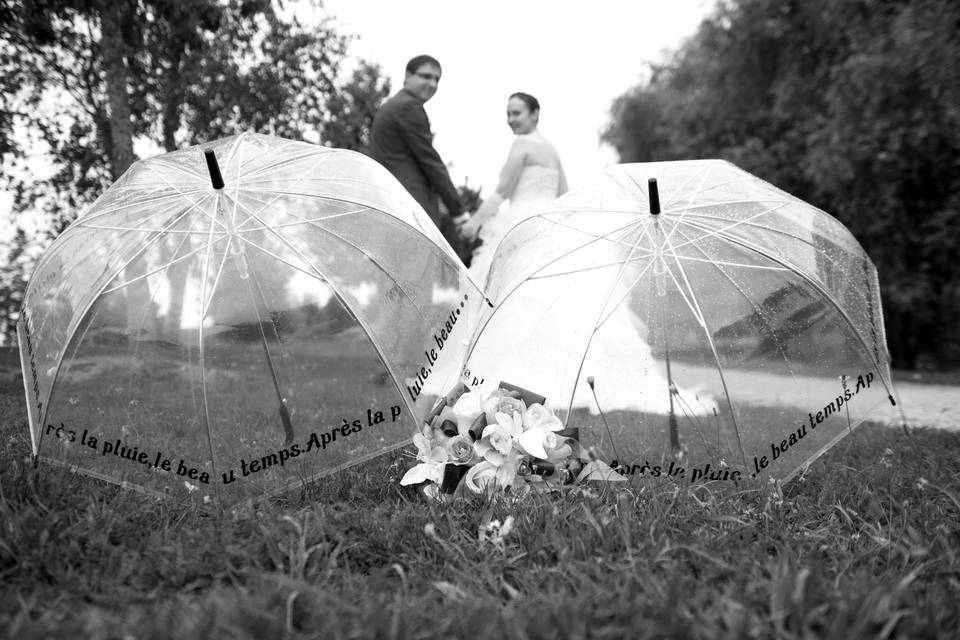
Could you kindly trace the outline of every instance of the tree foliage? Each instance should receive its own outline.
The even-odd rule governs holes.
[[[174,149],[249,130],[358,150],[368,141],[371,118],[390,89],[378,66],[360,60],[351,74],[345,74],[349,38],[339,33],[328,18],[311,25],[287,16],[270,0],[141,0],[120,3],[115,0],[0,0],[0,152],[3,188],[13,196],[12,215],[16,233],[1,249],[9,264],[0,283],[6,303],[0,331],[10,333],[6,310],[17,304],[34,256],[135,160],[134,143],[148,141],[153,148]],[[326,15],[319,0],[305,0],[298,4],[318,16]],[[45,175],[36,175],[39,165],[50,168]]]
[[[604,135],[626,162],[712,157],[724,158],[833,214],[853,232],[876,263],[880,274],[889,343],[896,366],[913,367],[931,358],[950,359],[960,355],[960,276],[952,263],[960,253],[960,83],[955,64],[960,57],[960,4],[948,0],[732,0],[722,3],[668,62],[652,67],[649,81],[626,92],[613,105],[611,122]]]

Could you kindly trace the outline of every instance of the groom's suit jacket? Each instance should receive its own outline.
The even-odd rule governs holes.
[[[439,210],[438,197],[443,201],[449,214],[454,217],[464,212],[456,189],[443,162],[433,146],[429,120],[424,108],[424,101],[404,88],[387,101],[376,114],[372,126],[370,151],[372,157],[383,165],[394,175],[441,229],[447,226]]]

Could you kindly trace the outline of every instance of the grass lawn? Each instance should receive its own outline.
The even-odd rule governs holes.
[[[211,515],[170,501],[157,500],[47,465],[31,465],[21,379],[8,375],[0,380],[0,630],[10,638],[555,638],[932,637],[955,638],[960,625],[960,433],[919,430],[912,433],[866,424],[787,486],[654,484],[648,477],[614,485],[593,485],[554,495],[467,501],[451,505],[431,503],[397,482],[409,462],[397,453],[322,479],[286,497]],[[483,524],[513,516],[513,527],[505,536],[477,535]]]

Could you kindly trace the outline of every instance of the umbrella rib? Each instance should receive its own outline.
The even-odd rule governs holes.
[[[731,401],[723,365],[720,360],[715,342],[704,317],[701,307],[681,261],[677,258],[676,249],[673,245],[668,244],[668,248],[673,256],[691,298],[690,302],[695,306],[697,317],[712,352],[731,417],[743,463],[745,470],[747,467],[747,459],[740,433],[740,427]],[[668,266],[668,271],[678,289],[683,291],[673,272]]]
[[[648,254],[633,258],[629,258],[607,263],[572,269],[568,271],[558,272],[553,272],[543,275],[530,276],[526,280],[545,280],[556,277],[599,270],[629,262],[637,261],[650,258],[653,254]]]
[[[252,209],[243,204],[243,207],[251,216],[256,217],[262,224],[263,222],[257,215],[271,206],[278,200],[285,195],[295,194],[291,190],[279,193],[268,202],[264,203],[255,214]],[[300,183],[305,179],[307,175],[318,170],[320,166],[326,162],[327,158],[321,156],[316,163],[301,175],[294,180],[292,184],[295,185]],[[241,191],[240,184],[239,169],[235,188],[236,194],[235,199],[239,202],[239,194]],[[272,193],[262,190],[258,190],[258,192],[267,193]]]
[[[754,244],[745,239],[736,237],[725,233],[719,233],[718,237],[730,242],[735,242],[739,245],[748,248],[761,255],[766,255],[765,250],[762,246]],[[781,264],[783,269],[793,272],[802,272],[803,268],[799,265],[793,265],[784,261],[777,261],[776,264]],[[841,268],[833,258],[828,254],[830,253],[816,252],[826,261],[830,263],[833,267],[839,270]],[[789,237],[805,244],[810,248],[816,251],[818,247],[813,243],[797,236],[786,234]],[[686,224],[697,230],[706,231],[710,231],[709,227],[706,227],[693,222],[687,222]],[[756,228],[767,230],[766,228],[758,226]]]
[[[189,211],[196,209],[203,215],[209,218],[213,223],[222,225],[215,215],[212,216],[207,212],[203,210],[197,205],[204,200],[202,198],[196,202],[186,197],[187,193],[197,193],[197,191],[191,191],[189,192],[181,190],[178,186],[171,182],[161,173],[156,171],[151,164],[146,165],[153,173],[187,200],[192,205],[186,210]],[[208,189],[201,189],[200,193],[206,192],[209,193]]]
[[[639,195],[646,199],[646,202],[649,203],[649,196],[648,191],[641,186],[632,175],[621,168],[619,171],[612,171],[609,175],[618,188],[629,196],[633,197]],[[622,178],[626,178],[635,188],[635,193],[631,193],[629,189],[625,187],[621,181]]]
[[[737,227],[746,224],[755,219],[766,215],[784,206],[789,203],[785,202],[778,205],[752,215],[744,220],[739,220],[718,229],[708,231],[695,240],[700,240],[712,236],[724,234]],[[684,224],[692,224],[684,220],[674,220],[675,225]],[[675,248],[681,248],[690,242],[680,244]]]
[[[567,415],[569,416],[572,410],[574,398],[576,394],[576,383],[579,381],[592,340],[600,326],[600,320],[628,263],[632,257],[633,253],[639,248],[643,235],[641,234],[636,239],[626,260],[621,264],[620,269],[616,277],[612,279],[611,284],[594,322],[594,326],[587,338],[583,348],[574,378],[574,385],[567,402]]]
[[[595,236],[590,240],[583,244],[577,246],[557,256],[531,273],[528,278],[535,277],[537,273],[541,272],[556,262],[577,252],[600,240],[609,240],[609,236],[625,230],[642,222],[634,220],[599,236]],[[631,252],[636,246],[636,242],[631,245]],[[618,244],[627,244],[622,241],[617,241]],[[649,228],[649,220],[647,225]],[[647,232],[645,227],[644,232]]]
[[[205,250],[207,246],[203,245],[177,258],[141,275],[117,285],[117,286],[102,291],[101,295],[108,294],[122,289],[132,284],[166,269],[172,265],[187,259]],[[216,240],[220,241],[226,236],[222,236]]]
[[[169,235],[176,234],[181,234],[188,235],[197,233],[196,231],[186,230],[169,230],[165,231],[159,228],[133,227],[123,227],[100,225],[82,224],[82,228],[88,229],[110,231],[133,232],[158,233],[162,232]]]
[[[419,227],[411,224],[403,219],[382,210],[378,205],[364,201],[348,199],[331,195],[316,195],[311,197],[323,198],[357,206],[364,207],[368,210],[390,218],[409,229],[419,236],[434,244],[434,239],[430,237]],[[241,230],[245,233],[254,230],[265,229],[263,230],[281,228],[285,226],[295,226],[298,224],[309,224],[330,234],[337,238],[337,236],[313,220],[302,219],[300,223],[291,223],[287,225],[283,225],[269,226],[258,216],[272,201],[255,212],[249,207],[241,203],[240,206],[244,208],[251,217],[256,219],[263,227],[252,227]],[[478,291],[482,293],[484,299],[492,306],[482,287],[478,286],[471,276],[467,275],[468,279]],[[459,260],[455,255],[451,255],[451,251],[448,245],[440,247],[448,258]],[[379,267],[385,271],[371,256],[351,243],[351,246],[359,250],[369,257]],[[338,214],[336,215],[320,219],[327,220],[336,218],[347,214]],[[288,212],[288,215],[295,215]],[[339,238],[345,242],[348,241]],[[362,209],[357,212],[365,210]]]
[[[635,197],[639,194],[649,202],[648,189],[642,185],[629,173],[622,169],[620,171],[609,173],[610,177],[614,179],[615,184],[630,196]],[[670,197],[664,198],[664,203],[662,210],[667,212],[667,208],[674,200],[673,196],[680,193],[681,189],[691,182],[698,173],[709,173],[709,167],[703,167],[699,172],[695,172],[686,178],[682,184],[676,187]],[[617,178],[626,178],[635,188],[635,193],[630,193]]]
[[[154,173],[184,197],[188,194],[208,192],[210,191],[205,188],[197,190],[185,191],[175,184],[169,181],[162,173],[154,171]],[[212,223],[217,224],[224,228],[223,223],[219,220],[215,214],[211,214],[206,211],[199,209],[201,213],[210,219]],[[192,202],[193,208],[197,208],[198,203]],[[203,180],[203,175],[199,177]],[[191,201],[188,197],[187,201]]]
[[[649,214],[649,210],[637,207],[627,208],[619,208],[595,206],[582,206],[580,207],[570,208],[566,207],[562,208],[552,208],[539,212],[536,217],[546,218],[559,215],[576,214],[590,214],[594,213],[605,214],[626,214],[634,216],[640,216],[645,214]]]
[[[354,215],[368,209],[376,210],[383,212],[381,205],[359,198],[351,197],[347,197],[333,193],[323,192],[301,192],[289,190],[261,190],[237,189],[237,193],[253,192],[267,194],[277,194],[274,198],[260,207],[256,213],[260,213],[284,196],[294,196],[299,198],[320,199],[333,201],[361,207],[361,208],[351,212],[344,212],[336,215],[336,216],[347,215]],[[387,214],[403,222],[405,222],[400,217]],[[288,212],[289,216],[294,214]]]
[[[720,260],[714,260],[694,257],[692,256],[678,256],[679,259],[689,262],[700,262],[713,265],[715,264],[746,269],[781,271],[791,271],[783,267],[753,264],[739,263]],[[686,238],[687,236],[681,233]]]
[[[722,269],[717,269],[752,307],[767,329],[769,334],[773,339],[778,351],[785,362],[789,362],[787,355],[776,334],[772,327],[763,316],[760,309],[735,280],[732,276]],[[724,262],[710,261],[709,256],[702,246],[695,243],[692,246],[704,256],[703,262],[710,264],[722,264],[726,266],[750,266],[744,265],[731,264]],[[781,267],[761,267],[763,268],[791,273],[791,270]],[[682,235],[686,238],[685,234],[678,232]],[[694,258],[686,257],[689,260]]]
[[[252,241],[247,238],[238,235],[237,239],[247,244],[251,247],[258,250],[297,271],[313,277],[320,276],[323,280],[329,284],[325,276],[309,269],[297,265],[283,257]],[[307,263],[307,265],[312,267],[312,264]]]
[[[471,356],[474,347],[476,343],[476,336],[480,335],[496,313],[496,310],[519,289],[523,282],[536,276],[537,274],[556,262],[566,257],[574,252],[617,232],[636,224],[636,220],[615,229],[601,236],[595,237],[583,244],[554,258],[534,271],[529,275],[519,281],[500,298],[497,302],[493,312],[486,315],[474,333],[475,337],[467,352],[467,359]]]
[[[699,192],[697,195],[722,187],[734,184],[749,182],[746,178],[742,177],[732,179],[722,182],[718,182],[713,184]]]
[[[754,220],[746,220],[740,221],[741,225],[761,230],[766,233],[775,233],[805,243],[814,248],[817,246],[809,240],[799,235],[796,235],[786,230],[754,223]],[[698,221],[703,220],[713,220],[726,222],[730,219],[717,215],[711,215],[696,213],[692,213],[689,217],[695,219],[691,221],[684,221],[685,224],[701,224],[696,228],[710,229]],[[789,202],[783,202],[785,206]]]
[[[295,192],[277,192],[280,193],[276,198],[265,204],[257,211],[258,214],[284,195],[297,195],[301,197],[317,198],[321,198],[367,208],[385,214],[380,205],[363,199],[355,198],[348,198],[331,193],[308,193],[302,194]],[[422,228],[413,225],[399,217],[390,214],[386,214],[396,219],[410,228],[414,229],[418,234],[434,242],[433,238],[428,237]],[[455,258],[449,249],[441,246],[450,258]],[[483,289],[475,284],[470,276],[470,280],[479,291]],[[246,231],[249,230],[241,226],[238,230]],[[242,192],[247,190],[238,188],[237,191]],[[354,214],[364,210],[360,209],[352,213]],[[351,181],[362,183],[364,181],[356,180]],[[334,217],[328,215],[328,219]]]
[[[653,265],[653,259],[641,270],[641,272],[635,280],[627,289],[618,301],[610,310],[606,317],[601,320],[597,327],[598,328],[607,322],[612,315],[614,311],[622,302],[631,291],[634,288],[638,285],[643,276]],[[648,224],[638,238],[637,242],[646,237],[652,245],[655,241],[650,231],[652,226]],[[651,258],[655,257],[655,252],[641,257],[636,259]],[[628,257],[623,263],[625,264],[633,260]]]
[[[675,202],[681,191],[685,187],[699,175],[703,177],[700,182],[700,186],[696,189],[695,194],[699,195],[706,178],[710,172],[710,166],[706,165],[699,170],[694,172],[684,180],[682,184],[677,186],[669,196],[664,199],[665,201],[663,208],[665,209],[670,206]]]
[[[294,433],[289,411],[280,384],[274,361],[268,346],[260,310],[258,306],[258,296],[264,313],[269,314],[262,288],[256,275],[256,269],[247,263],[242,247],[238,245],[239,252],[236,256],[237,261],[241,262],[243,267],[240,273],[241,279],[245,280],[256,320],[265,358],[279,405],[279,411],[285,436],[285,447],[292,442]],[[229,253],[230,245],[235,241],[239,242],[239,236],[231,230],[227,249],[224,252],[211,292],[210,300],[208,304],[212,304],[213,294],[221,277]],[[228,219],[228,229],[235,230],[239,199],[231,198],[224,193],[223,197],[231,200],[233,206]],[[229,155],[228,160],[233,158],[234,152],[242,154],[239,139]],[[279,334],[274,320],[270,318],[275,338],[280,342]],[[238,182],[233,188],[234,194],[238,189]],[[284,350],[280,347],[281,356]],[[254,292],[254,284],[256,288],[256,296]]]
[[[158,165],[171,170],[181,173],[186,176],[196,179],[203,184],[207,177],[203,172],[189,168],[182,163],[171,162],[161,156],[144,162],[144,166],[149,168],[155,172],[154,165]]]
[[[643,249],[644,254],[636,257],[631,257],[636,251],[641,250],[638,243],[645,237],[652,241],[652,237],[649,232],[650,226],[648,223],[641,231],[636,241],[632,243],[628,243],[621,239],[615,241],[616,244],[630,247],[631,253],[627,258],[614,262],[574,269],[568,271],[548,274],[546,275],[531,275],[526,279],[531,280],[549,279],[548,278],[575,273],[602,269],[620,264],[625,264],[637,260],[648,259],[654,255],[650,249]],[[589,233],[585,235],[593,236],[596,240],[605,239],[609,239],[602,236],[596,236]],[[565,255],[568,256],[588,245],[583,245]],[[624,230],[627,227],[622,227],[613,231],[610,235]],[[576,230],[580,230],[575,227],[570,227]]]
[[[588,214],[592,213],[611,214],[623,214],[640,215],[649,214],[648,210],[641,208],[619,208],[595,206],[584,206],[573,208],[551,208],[530,217],[541,217],[545,219],[554,216],[573,214]],[[676,208],[662,206],[661,214],[676,214],[695,211],[699,209],[710,208],[727,205],[742,204],[751,204],[759,202],[781,202],[788,204],[792,201],[785,199],[773,199],[765,198],[761,200],[751,199],[719,200],[683,206]]]
[[[372,188],[379,192],[390,193],[388,190],[380,186],[370,184],[369,180],[365,178],[353,178],[346,176],[330,176],[317,179],[326,184],[357,184]],[[264,178],[259,180],[255,179],[244,179],[245,190],[264,192],[271,192],[275,191],[282,194],[287,192],[287,189],[278,186],[274,189],[258,187],[254,188],[250,185],[254,186],[260,183],[271,185],[277,185],[278,181],[277,179]],[[297,184],[304,181],[301,177],[292,183]],[[322,162],[328,162],[331,158],[322,158]],[[288,158],[281,163],[276,164],[284,164],[290,161]]]
[[[744,248],[755,252],[773,262],[795,273],[806,283],[818,292],[840,314],[854,334],[862,347],[879,371],[883,370],[879,359],[873,355],[873,351],[861,335],[852,319],[830,292],[815,279],[800,269],[793,267],[782,259],[770,253],[764,249],[747,243],[736,237],[724,237],[729,242],[736,244]],[[892,398],[891,384],[881,375],[881,379],[888,393],[888,396]]]
[[[271,228],[276,229],[280,229],[297,226],[305,224],[310,224],[322,221],[330,220],[353,215],[364,209],[359,210],[332,214],[328,216],[313,218],[305,218],[290,222],[272,225]],[[254,227],[250,226],[242,230],[242,233],[247,233],[266,230],[267,226],[260,226]],[[287,211],[286,213],[291,216],[296,217],[294,213]]]
[[[206,249],[206,256],[204,260],[201,295],[201,312],[198,330],[198,344],[203,418],[208,446],[211,466],[211,475],[215,476],[217,467],[214,447],[212,442],[211,425],[206,379],[204,336],[204,326],[207,309],[203,309],[203,302],[207,297],[207,286],[213,242],[212,238],[214,226],[213,221],[211,221]]]
[[[839,270],[840,268],[831,254],[819,251],[817,245],[812,241],[800,236],[789,233],[787,231],[763,226],[748,222],[748,226],[756,228],[768,233],[773,233],[783,235],[795,241],[800,242],[816,252],[825,260]],[[710,231],[709,227],[692,221],[688,221],[684,223],[700,231]],[[710,219],[723,220],[723,218],[712,216],[697,216],[697,217]],[[800,270],[800,266],[790,266],[791,270]],[[750,245],[759,251],[762,248],[758,245]],[[741,238],[741,242],[745,244],[751,244],[746,240]],[[730,239],[725,235],[720,235],[725,239]]]
[[[256,181],[254,177],[261,173],[265,173],[278,167],[316,155],[318,155],[319,145],[311,145],[308,143],[303,143],[306,147],[299,153],[289,156],[285,156],[265,165],[251,168],[246,172],[242,173],[238,169],[238,181],[242,180],[243,184],[249,184]],[[329,152],[325,152],[320,158],[321,164],[329,160]],[[229,155],[232,159],[233,152]],[[320,165],[317,165],[313,168],[315,169]],[[296,181],[300,181],[299,177]]]
[[[583,235],[597,239],[605,239],[615,244],[629,247],[633,244],[620,239],[614,239],[604,236],[613,234],[598,235],[575,225],[559,221],[549,219],[546,214],[537,214],[524,221],[536,218],[541,219],[555,226],[572,230],[583,234]],[[627,232],[630,226],[641,224],[644,220],[640,218],[628,224],[617,228],[614,233],[621,231]]]
[[[93,294],[84,306],[82,313],[75,315],[76,320],[71,321],[65,334],[72,336],[95,302],[102,294],[112,280],[138,257],[163,236],[163,232],[159,232],[150,239],[136,252],[115,271],[109,276],[99,290]],[[51,384],[43,403],[44,408],[40,423],[45,424],[50,399],[52,396],[67,349],[74,339],[70,338],[57,359]],[[189,213],[187,209],[168,225],[168,229]],[[69,232],[72,227],[69,227],[64,233]],[[79,341],[75,349],[79,349]]]
[[[127,208],[145,206],[155,206],[159,201],[180,199],[185,194],[193,194],[207,191],[207,189],[198,189],[194,191],[167,193],[148,198],[143,198],[124,202],[111,207],[99,210],[86,216],[82,216],[77,219],[76,224],[82,226],[87,226],[90,221],[95,220],[108,215],[114,214]],[[122,190],[116,189],[114,193]]]
[[[242,142],[247,138],[251,137],[250,132],[242,132],[233,139],[227,152],[224,159],[220,161],[225,168],[232,162],[235,155],[239,150]],[[241,162],[238,167],[237,174],[239,175],[242,164]]]
[[[70,225],[61,235],[61,237],[70,237],[66,234],[76,234],[78,229],[98,228],[87,224],[96,217],[102,217],[99,212],[88,217],[81,217],[75,223]],[[163,229],[155,231],[159,234],[170,232],[170,228],[184,216],[193,209],[198,208],[199,203],[204,199],[196,202],[188,200],[190,207],[179,213],[175,213],[175,219]],[[114,211],[119,211],[123,206]],[[131,203],[131,206],[138,203]],[[38,268],[42,262],[37,265]],[[201,213],[206,213],[201,210]]]
[[[335,239],[350,246],[363,255],[375,266],[386,275],[411,303],[422,319],[426,319],[423,309],[418,305],[410,294],[405,288],[379,261],[366,251],[354,243],[333,233],[319,225],[313,225]],[[317,271],[314,275],[321,275],[328,283],[332,282],[321,274],[319,270],[295,247],[281,234],[268,226],[267,230],[278,238],[289,248],[296,252],[298,256]],[[247,209],[248,214],[256,219],[262,224],[267,224],[255,213]],[[237,200],[237,205],[244,209],[248,208]],[[255,247],[257,245],[251,242]]]
[[[282,235],[268,228],[282,243],[293,251],[315,272],[311,275],[322,278],[328,285],[347,313],[362,327],[384,366],[390,373],[398,393],[413,413],[413,405],[409,404],[398,381],[398,377],[391,362],[387,359],[385,350],[369,327],[354,311],[340,292],[338,287],[334,285],[328,277],[321,272],[319,268],[305,256]],[[371,258],[375,265],[382,270],[393,281],[409,300],[420,315],[424,317],[422,311],[399,283],[378,263]],[[253,246],[261,250],[266,251],[254,243],[247,241]],[[243,204],[237,201],[239,207],[246,208]],[[252,210],[249,215],[256,217]]]
[[[704,167],[701,180],[695,191],[695,198],[700,199],[705,191],[710,189],[703,189],[706,181],[711,172],[713,165],[708,165]],[[679,196],[679,188],[668,198],[667,207],[673,204]]]
[[[746,204],[772,203],[784,205],[793,203],[793,201],[783,198],[761,198],[747,199],[740,198],[732,200],[718,200],[686,205],[675,208],[663,208],[663,213],[672,214],[678,214],[690,212],[691,216],[704,217],[716,217],[694,212],[703,209],[711,209],[723,206]],[[717,219],[727,220],[728,218],[718,218]]]
[[[621,305],[623,301],[639,283],[640,281],[652,266],[654,261],[650,260],[643,268],[634,281],[628,286],[623,294],[614,305],[611,306],[609,311],[603,319],[598,323],[597,327],[598,329],[602,326],[612,317],[615,310]]]
[[[212,299],[217,289],[229,253],[230,243],[230,237],[226,235],[227,241],[227,245],[220,260],[214,280],[210,288],[210,296],[208,300],[205,296],[201,298],[201,320],[206,317],[212,303]],[[212,252],[213,245],[220,240],[211,240],[208,249]]]

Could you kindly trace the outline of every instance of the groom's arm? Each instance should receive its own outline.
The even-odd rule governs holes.
[[[463,213],[463,207],[456,189],[442,160],[432,144],[429,121],[423,106],[410,101],[398,114],[400,134],[411,150],[412,154],[454,219]]]

